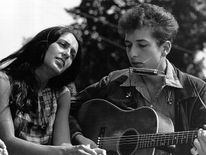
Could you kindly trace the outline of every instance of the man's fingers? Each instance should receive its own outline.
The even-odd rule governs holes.
[[[194,145],[196,149],[197,150],[201,150],[201,147],[199,142],[198,139],[195,139],[194,141]]]
[[[106,150],[101,149],[97,148],[94,149],[97,154],[100,155],[106,155]]]
[[[202,144],[206,144],[206,130],[200,129],[198,132],[198,138],[201,143]],[[206,145],[202,146],[203,147]]]
[[[192,155],[198,155],[197,149],[194,147],[190,150]]]
[[[2,140],[0,138],[0,148],[1,148],[5,149],[6,147],[6,146]]]
[[[77,145],[76,144],[75,149],[79,154],[80,155],[106,155],[106,150],[105,150],[98,148],[93,149],[89,146],[91,145]]]
[[[3,155],[8,155],[8,151],[5,149],[3,149]]]
[[[204,124],[203,127],[204,130],[206,130],[206,124]]]
[[[79,149],[83,154],[84,152],[90,155],[97,155],[97,154],[94,149],[92,149],[88,146],[83,145],[79,145],[78,144],[77,149]]]
[[[80,149],[78,150],[80,155],[92,155],[89,153],[85,152],[85,150]]]

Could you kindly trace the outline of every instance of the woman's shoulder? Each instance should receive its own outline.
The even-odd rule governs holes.
[[[2,86],[5,85],[10,85],[10,83],[9,76],[5,73],[1,71],[0,72],[0,90]]]
[[[0,79],[7,80],[9,80],[9,78],[7,74],[5,72],[1,71],[0,72]]]
[[[62,88],[58,90],[57,95],[58,93],[58,97],[60,97],[65,94],[69,94],[68,93],[70,94],[71,93],[69,88],[65,86],[62,87]]]
[[[0,98],[2,98],[6,96],[6,94],[9,95],[11,91],[11,87],[10,82],[8,75],[1,71],[0,72]]]
[[[55,95],[56,97],[57,98],[58,98],[65,94],[69,93],[70,94],[71,93],[68,87],[67,86],[63,86],[63,87],[56,89],[55,89],[48,87],[40,91],[42,92],[38,94],[41,95],[47,96],[45,95],[50,96]]]

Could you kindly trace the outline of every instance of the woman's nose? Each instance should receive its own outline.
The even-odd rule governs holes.
[[[68,49],[63,52],[63,57],[64,55],[65,59],[69,58],[71,54],[71,48]]]

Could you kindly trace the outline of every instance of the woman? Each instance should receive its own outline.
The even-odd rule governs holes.
[[[88,146],[81,145],[77,146],[71,146],[68,118],[70,107],[70,94],[69,89],[65,86],[69,83],[74,80],[78,72],[80,57],[80,48],[77,39],[68,27],[57,26],[46,29],[39,33],[19,50],[15,53],[0,61],[0,64],[3,66],[0,73],[0,137],[5,143],[8,149],[9,155],[49,155],[79,154],[81,155],[90,154],[94,155],[99,154],[105,154],[104,150],[98,149],[92,149]]]

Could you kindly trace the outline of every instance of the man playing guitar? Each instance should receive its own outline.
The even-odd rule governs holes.
[[[174,123],[174,132],[183,131],[187,131],[199,129],[197,133],[197,137],[193,137],[192,142],[185,144],[177,144],[172,153],[175,155],[186,155],[193,154],[206,155],[206,130],[201,129],[206,122],[206,83],[200,79],[182,72],[179,69],[172,65],[166,57],[169,53],[178,30],[178,24],[173,15],[161,7],[150,4],[140,4],[128,10],[120,19],[118,24],[120,33],[124,38],[127,55],[131,65],[131,67],[124,69],[111,72],[108,76],[104,77],[98,82],[89,86],[85,89],[77,94],[73,100],[71,113],[73,116],[72,120],[71,118],[73,137],[74,142],[85,144],[90,144],[95,147],[93,140],[84,132],[84,128],[80,128],[78,122],[78,111],[84,102],[96,98],[105,99],[124,111],[129,111],[144,107],[148,107],[169,118]],[[153,150],[151,154],[157,154],[159,155],[168,154],[168,151],[157,147],[157,150]],[[151,153],[138,153],[137,148],[131,154],[149,154]],[[119,146],[119,152],[117,149],[117,154],[124,154],[120,152],[121,148]],[[95,124],[88,124],[88,126],[95,126]],[[135,120],[138,118],[131,118],[131,120]]]

